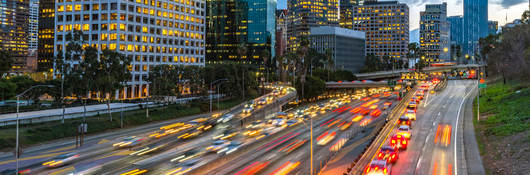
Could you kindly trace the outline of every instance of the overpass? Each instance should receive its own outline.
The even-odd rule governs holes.
[[[366,88],[379,87],[388,86],[388,81],[384,80],[382,81],[378,81],[362,80],[364,81],[360,81],[342,82],[343,81],[335,82],[326,82],[326,88],[329,89],[341,89],[360,88]],[[396,86],[397,84],[402,85],[406,83],[402,81],[400,82],[396,82]]]
[[[412,72],[414,70],[406,69],[399,69],[401,70],[385,71],[363,73],[355,74],[355,76],[359,79],[370,79],[389,78],[400,77],[402,73]],[[450,71],[454,69],[461,69],[474,68],[483,67],[486,65],[474,64],[466,64],[464,65],[445,66],[443,67],[430,67],[424,68],[424,71],[427,72]]]

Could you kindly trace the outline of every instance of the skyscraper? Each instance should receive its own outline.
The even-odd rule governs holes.
[[[353,7],[358,5],[362,5],[364,1],[365,0],[343,0],[341,1],[340,2],[340,6],[339,8],[340,16],[339,20],[340,18],[339,24],[340,22],[340,27],[350,29],[354,28],[353,27]]]
[[[263,59],[262,56],[263,50],[267,50],[271,56],[274,56],[275,33],[276,0],[208,0],[206,17],[207,31],[206,58],[209,63],[218,63],[226,61],[231,61],[261,63]],[[243,46],[246,51],[242,54],[240,50]]]
[[[283,55],[287,48],[287,26],[288,20],[287,16],[288,11],[285,9],[281,9],[283,10],[277,10],[276,13],[276,33],[275,38],[276,36],[275,49],[275,54],[278,55]]]
[[[66,36],[74,30],[79,30],[83,32],[82,38],[86,45],[93,46],[101,51],[107,49],[119,52],[130,58],[132,79],[128,81],[125,88],[115,93],[114,98],[139,98],[149,96],[149,85],[146,80],[149,72],[156,65],[179,65],[204,66],[205,62],[204,53],[204,37],[205,33],[204,17],[205,13],[204,9],[206,5],[204,1],[189,0],[183,1],[160,1],[150,0],[140,1],[118,0],[116,1],[95,1],[88,3],[84,1],[58,1],[55,5],[55,22],[56,26],[54,54],[64,53],[67,43]],[[77,64],[79,60],[65,60],[70,64]]]
[[[409,36],[409,7],[404,3],[400,3],[397,1],[383,1],[379,2],[373,1],[365,1],[363,5],[353,7],[353,30],[365,31],[366,35],[366,55],[374,55],[382,58],[385,56],[396,59],[405,59],[408,50]]]
[[[450,28],[447,20],[447,3],[443,2],[445,3],[439,4],[427,4],[424,11],[420,12],[420,47],[425,55],[426,62],[434,62],[447,61],[449,58],[450,43],[449,32]]]
[[[462,46],[464,42],[463,35],[463,20],[462,16],[451,16],[447,18],[450,26],[450,51],[451,57],[455,60],[459,62],[461,62],[461,60],[457,60],[458,58],[462,56]]]
[[[288,50],[295,51],[299,46],[299,39],[303,36],[308,36],[310,32],[310,27],[327,26],[339,26],[339,0],[288,0],[287,2],[289,23],[288,26]]]
[[[484,37],[488,35],[488,0],[463,0],[464,6],[463,10],[464,12],[463,26],[464,26],[463,30],[464,42],[463,49],[463,53],[470,57],[479,52],[478,43],[479,38]]]
[[[37,71],[49,71],[53,67],[54,47],[55,20],[55,0],[40,0],[39,5],[39,13],[38,36],[38,65]]]
[[[0,2],[0,50],[5,51],[13,58],[15,62],[12,66],[11,72],[18,73],[27,72],[26,67],[27,64],[28,48],[29,8],[29,0],[4,0]]]

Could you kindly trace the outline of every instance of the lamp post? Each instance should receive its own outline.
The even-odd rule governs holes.
[[[313,125],[312,118],[313,117],[309,116],[310,120],[310,124],[309,128],[310,130],[310,175],[313,175]],[[306,127],[307,127],[306,123],[302,121]]]
[[[29,91],[35,88],[40,87],[47,87],[51,88],[56,86],[52,85],[35,85],[24,91],[16,96],[17,98],[16,105],[17,103],[16,110],[16,146],[15,150],[16,162],[16,174],[18,174],[19,170],[19,109],[20,97]]]
[[[210,114],[212,111],[212,95],[213,91],[212,90],[213,88],[213,84],[215,84],[222,81],[228,81],[228,79],[226,78],[222,78],[224,79],[219,79],[214,81],[210,83],[210,88],[208,92],[209,93],[210,105]]]

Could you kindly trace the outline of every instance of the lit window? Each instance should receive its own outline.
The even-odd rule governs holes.
[[[116,44],[114,43],[110,44],[109,45],[109,50],[116,50]]]
[[[66,7],[66,11],[70,12],[71,10],[72,12],[72,5],[67,5]]]
[[[82,6],[79,4],[77,5],[75,5],[74,9],[75,7],[75,11],[81,11],[82,10]]]
[[[61,5],[59,6],[57,11],[59,12],[63,12],[64,10],[64,5]]]
[[[88,24],[83,24],[83,31],[87,31],[90,30],[90,25]]]

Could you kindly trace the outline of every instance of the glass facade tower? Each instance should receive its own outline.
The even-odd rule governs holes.
[[[464,39],[463,52],[466,56],[472,57],[476,53],[478,53],[478,42],[479,38],[484,37],[488,35],[488,0],[463,0],[464,6],[463,33]]]

